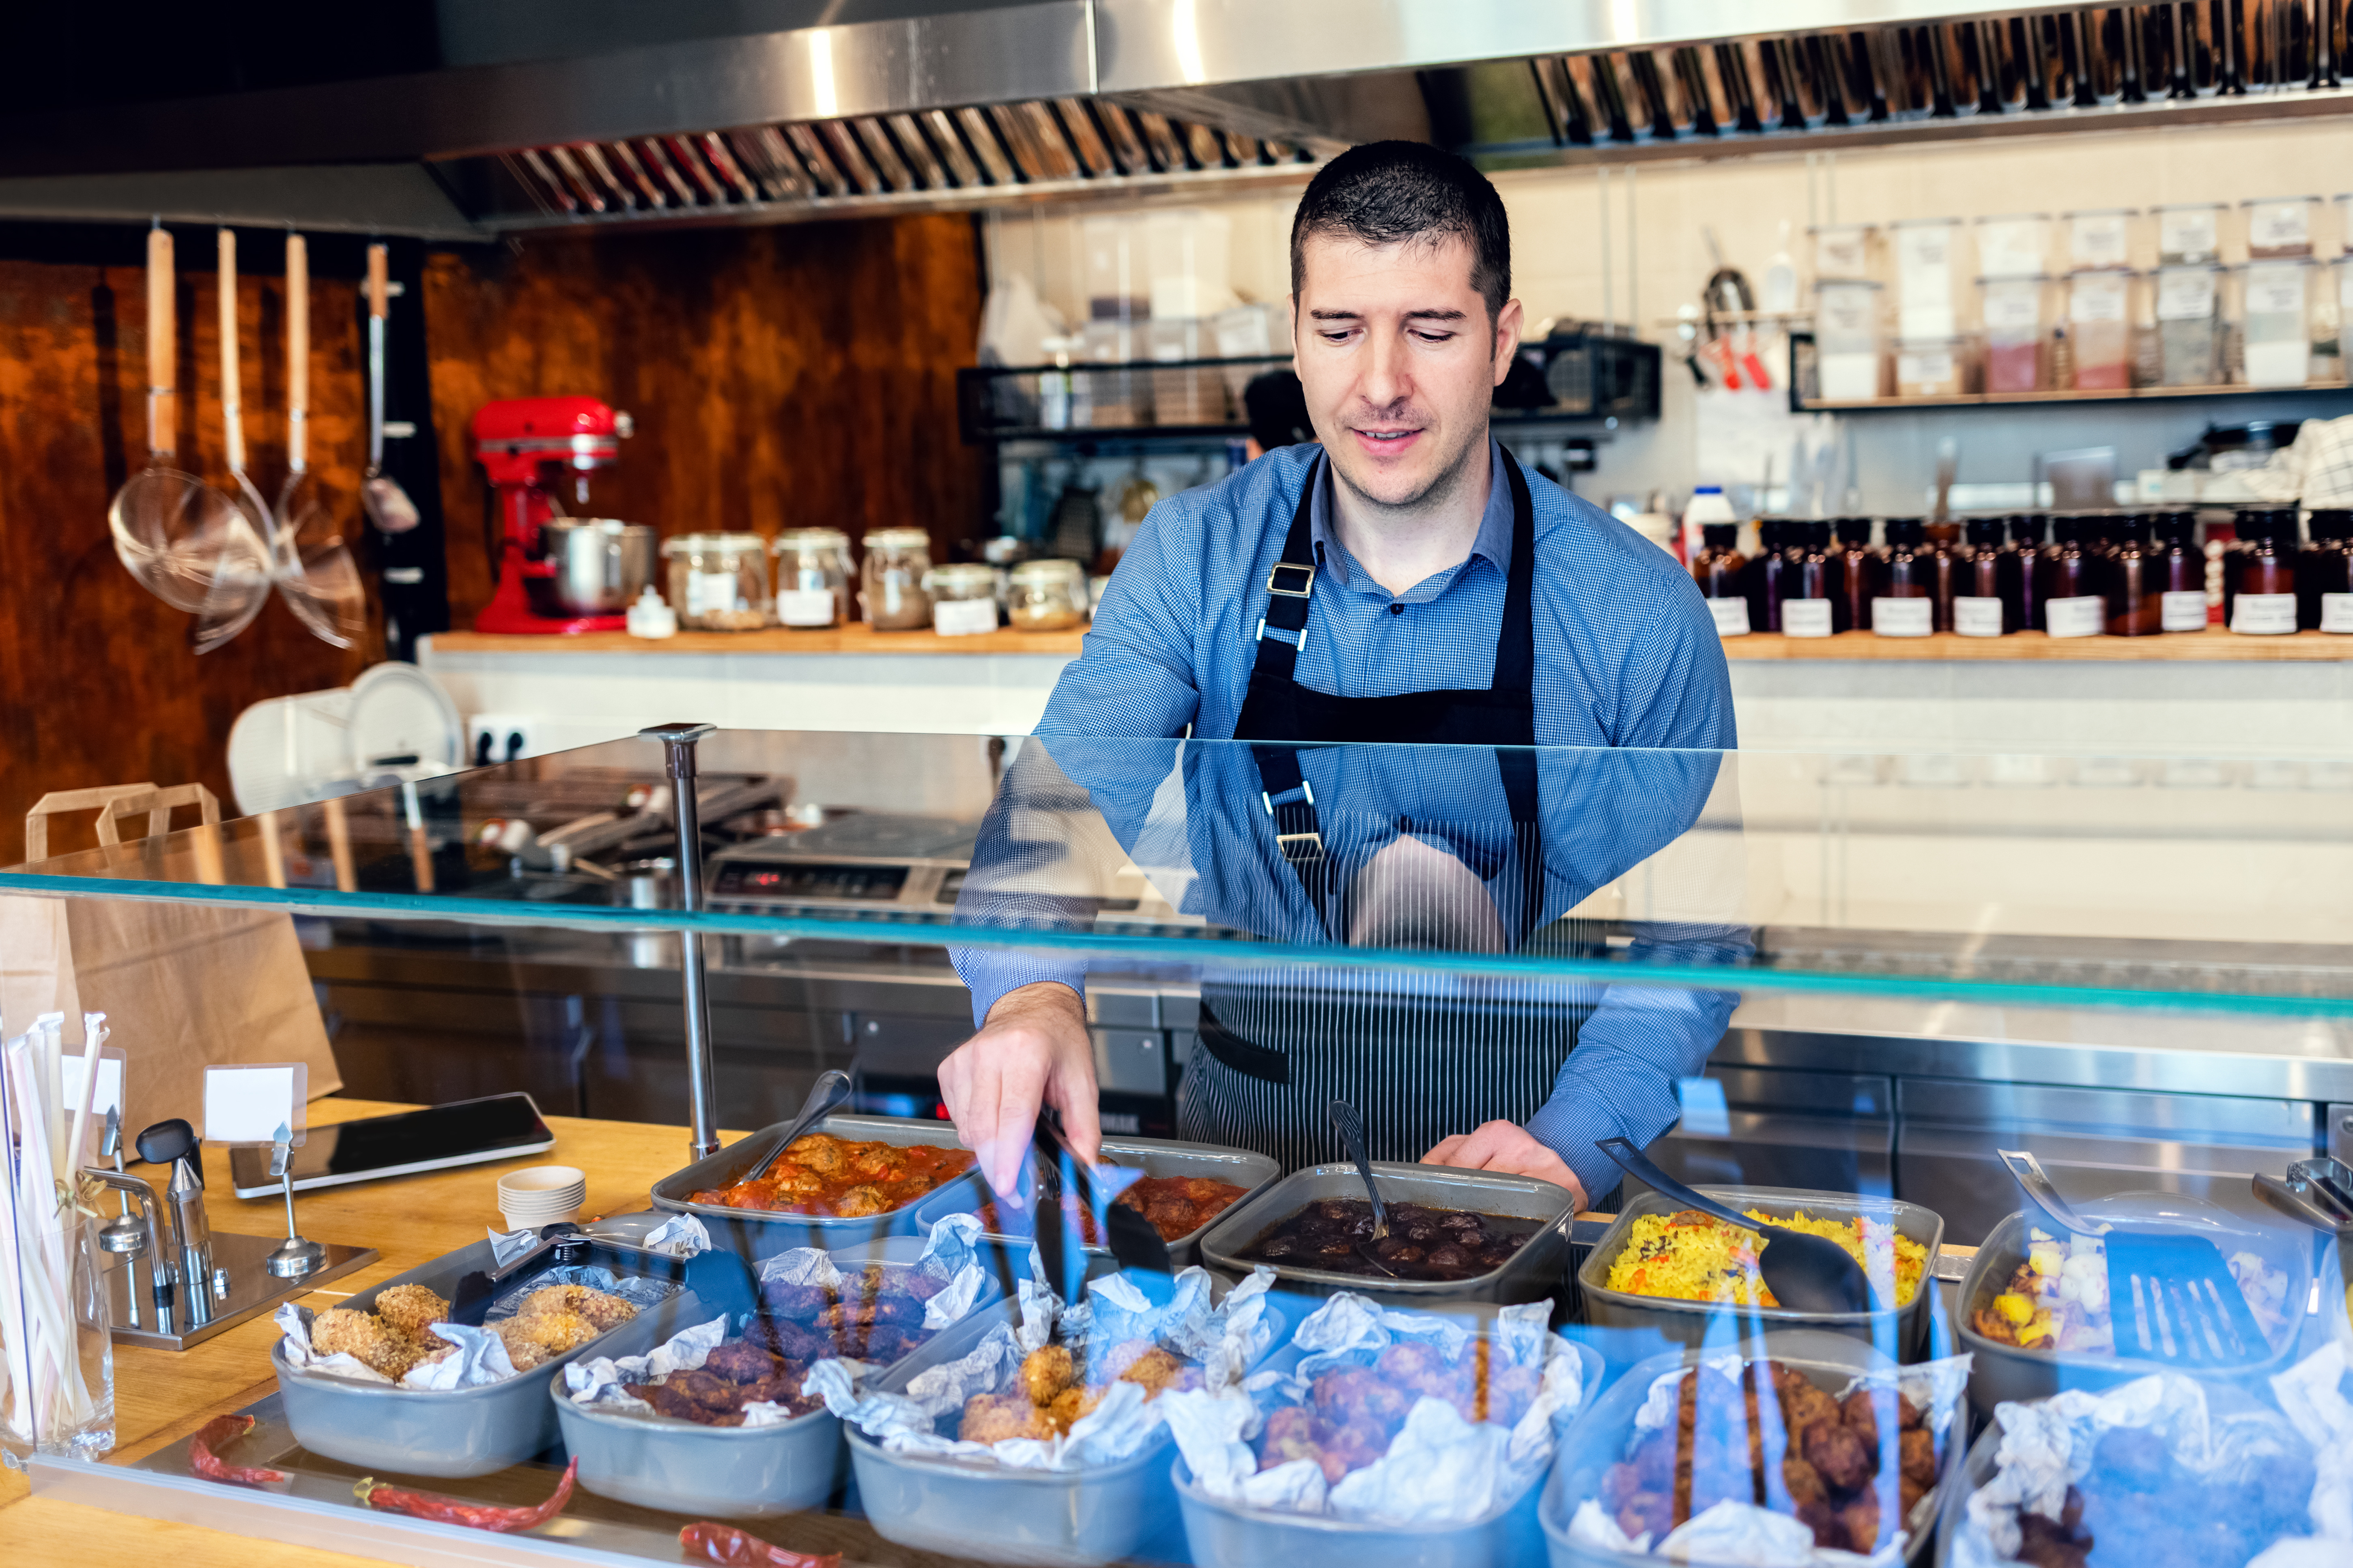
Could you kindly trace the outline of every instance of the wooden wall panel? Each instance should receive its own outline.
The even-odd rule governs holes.
[[[224,744],[235,715],[262,698],[345,684],[380,653],[373,623],[368,643],[348,653],[318,641],[277,601],[232,643],[199,658],[188,646],[193,617],[171,608],[135,582],[115,558],[105,517],[111,496],[146,459],[144,400],[146,335],[144,275],[140,268],[0,260],[0,865],[20,858],[23,812],[45,791],[139,780],[204,783],[229,803]],[[364,458],[360,347],[353,285],[320,279],[313,287],[311,463],[326,499],[360,534],[356,485]],[[225,485],[217,368],[217,303],[210,232],[179,234],[180,466]],[[245,278],[238,291],[248,470],[271,499],[285,469],[284,309],[280,278]],[[54,847],[82,847],[86,827]]]
[[[773,533],[789,524],[833,524],[852,535],[883,524],[926,527],[938,547],[976,531],[987,504],[985,459],[956,438],[953,370],[972,361],[982,286],[969,219],[922,216],[883,222],[533,239],[519,251],[449,253],[429,259],[426,290],[427,325],[449,546],[452,626],[463,627],[488,599],[493,581],[482,543],[485,483],[469,447],[471,416],[491,399],[555,393],[596,395],[636,417],[617,468],[594,478],[587,513],[655,525],[666,535],[714,529]]]

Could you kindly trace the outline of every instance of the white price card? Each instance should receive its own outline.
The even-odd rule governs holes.
[[[2353,634],[2353,593],[2325,593],[2320,595],[2320,618],[2318,629],[2325,633],[2340,634]]]
[[[119,1047],[102,1047],[97,1072],[97,1088],[91,1102],[91,1116],[101,1120],[109,1110],[123,1110],[124,1055]],[[79,1110],[84,1089],[84,1063],[82,1056],[69,1047],[58,1058],[61,1106],[71,1112]]]
[[[1782,608],[1783,631],[1786,636],[1793,637],[1828,637],[1833,634],[1831,602],[1827,599],[1791,599],[1784,602]]]
[[[1957,596],[1954,601],[1954,632],[1960,636],[1990,637],[2003,636],[2003,605],[2000,597],[1979,596]]]
[[[2230,624],[2231,632],[2245,635],[2290,635],[2296,630],[2297,597],[2293,594],[2253,595],[2242,593],[2235,596]]]
[[[2070,253],[2072,262],[2078,268],[2122,267],[2128,263],[2128,216],[2123,212],[2076,215],[2071,221]]]
[[[1933,603],[1926,597],[1877,597],[1873,600],[1873,629],[1877,635],[1888,637],[1928,637],[1933,631]]]
[[[2052,599],[2046,602],[2045,621],[2048,635],[2054,638],[2098,636],[2105,632],[2105,601],[2103,595],[2082,595]]]
[[[782,589],[775,597],[779,623],[788,627],[824,627],[832,625],[836,616],[837,599],[832,590],[825,587]]]
[[[689,572],[687,575],[686,611],[691,616],[733,612],[739,608],[739,579],[733,572]]]
[[[1745,597],[1711,598],[1707,601],[1719,637],[1748,635],[1751,630],[1747,602]]]
[[[2202,589],[2169,591],[2163,593],[2160,599],[2160,627],[2163,632],[2200,632],[2208,626],[2209,606],[2206,593]]]
[[[216,1144],[268,1144],[274,1142],[277,1129],[283,1124],[293,1131],[293,1143],[301,1144],[307,1105],[307,1065],[279,1063],[206,1068],[202,1138]]]
[[[1898,382],[1900,387],[1923,386],[1934,388],[1947,385],[1955,381],[1955,358],[1949,351],[1905,351],[1898,355]]]
[[[934,606],[934,630],[942,637],[979,635],[997,630],[997,605],[992,597],[969,600],[937,600]]]

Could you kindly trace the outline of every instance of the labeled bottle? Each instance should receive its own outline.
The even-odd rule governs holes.
[[[1704,548],[1703,530],[1707,526],[1729,523],[1736,524],[1738,520],[1718,485],[1695,486],[1687,505],[1683,522],[1683,557],[1695,565],[1700,551]]]
[[[1738,524],[1732,522],[1710,522],[1702,526],[1703,546],[1692,565],[1693,575],[1708,606],[1720,637],[1745,636],[1751,630],[1746,576],[1746,560],[1736,548]]]
[[[2114,526],[2112,545],[2105,560],[2106,635],[2125,637],[2156,636],[2162,631],[2163,559],[2148,534],[2154,520],[2146,514],[2134,514]]]
[[[1846,517],[1836,520],[1834,530],[1838,544],[1831,557],[1834,572],[1832,585],[1834,624],[1838,631],[1868,630],[1872,628],[1872,602],[1875,590],[1879,557],[1871,545],[1873,521],[1866,517]]]
[[[2230,631],[2243,635],[2291,635],[2297,629],[2296,559],[2298,516],[2295,509],[2249,508],[2236,513],[2237,530],[2243,542],[2237,554],[2225,562],[2225,616]]]
[[[1748,562],[1746,571],[1749,623],[1753,630],[1781,632],[1780,609],[1790,521],[1770,517],[1757,522],[1759,547],[1757,556]]]
[[[2299,627],[2339,634],[2353,633],[2353,510],[2318,509],[2308,514],[2309,542],[2298,559]]]
[[[1872,605],[1872,630],[1882,637],[1925,637],[1944,628],[1936,624],[1935,595],[1937,569],[1935,550],[1926,542],[1925,520],[1915,518],[1889,518],[1883,526],[1887,550],[1879,566],[1876,589]]]
[[[1820,637],[1831,636],[1836,624],[1835,603],[1836,562],[1831,553],[1831,525],[1825,520],[1789,524],[1793,539],[1783,579],[1785,590],[1780,607],[1780,626],[1785,635],[1795,637]]]
[[[2009,543],[1997,563],[1997,590],[2005,602],[2005,616],[2013,630],[2044,630],[2042,596],[2037,571],[2048,526],[2048,518],[2042,513],[2013,514],[2008,521]]]
[[[2198,542],[2198,515],[2194,510],[2178,510],[2158,513],[2154,519],[2160,581],[2160,630],[2167,633],[2202,633],[2208,626],[2207,556]]]
[[[1960,542],[1961,526],[1958,522],[1943,525],[1931,522],[1925,526],[1926,542],[1924,549],[1930,573],[1934,626],[1939,633],[1952,630],[1953,603],[1957,592],[1959,573],[1965,564],[1964,547]]]
[[[2011,553],[2004,550],[2004,523],[2000,518],[1971,518],[1965,524],[1965,540],[1956,557],[1950,629],[1959,636],[1997,637],[2018,630],[2012,596],[2003,594],[2001,568]]]
[[[2083,535],[2086,524],[2084,517],[2070,514],[2052,518],[2052,542],[2040,558],[2038,583],[2042,593],[2044,629],[2052,638],[2100,635],[2105,628],[2106,606],[2096,555],[2085,549]]]

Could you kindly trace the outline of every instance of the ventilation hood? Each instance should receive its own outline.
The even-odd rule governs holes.
[[[670,0],[658,7],[609,0],[448,1],[390,52],[405,68],[353,77],[348,61],[282,64],[268,85],[202,97],[136,96],[0,114],[0,216],[248,221],[465,239],[544,229],[795,221],[900,210],[1129,197],[1297,184],[1339,147],[1384,136],[1432,140],[1494,169],[1673,158],[2353,112],[2345,70],[2350,0],[2212,0],[2142,5],[1959,5],[1936,0]]]

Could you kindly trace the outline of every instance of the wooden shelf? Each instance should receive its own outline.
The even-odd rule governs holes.
[[[2202,632],[2126,637],[2102,636],[2055,639],[2042,632],[2023,632],[1998,637],[1973,637],[1943,633],[1923,637],[1881,637],[1870,632],[1851,632],[1820,638],[1794,638],[1769,632],[1722,639],[1726,657],[1735,660],[2033,661],[2333,662],[2353,660],[2353,637],[2304,631],[2289,636],[2243,636],[2211,626]]]
[[[733,654],[922,654],[932,655],[1017,654],[1077,655],[1084,629],[1037,632],[1001,628],[992,633],[944,637],[931,631],[878,632],[860,622],[839,627],[807,630],[775,627],[742,632],[682,631],[668,639],[644,639],[618,632],[539,636],[453,631],[430,635],[431,647],[438,653],[544,654],[548,653]]]
[[[2353,390],[2353,384],[2336,382],[2285,387],[2256,387],[2237,385],[1968,394],[1937,396],[1851,399],[1815,399],[1798,405],[1803,412],[1871,412],[2026,405],[2103,403],[2155,400],[2344,394]]]

